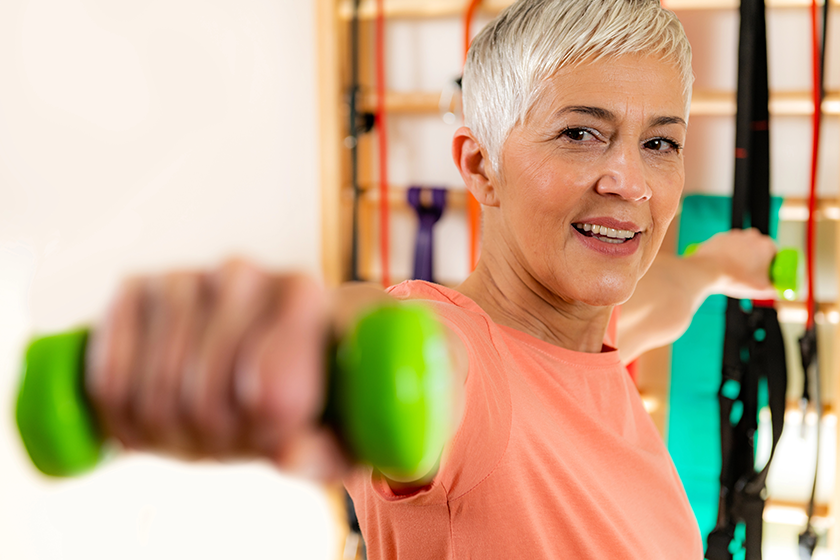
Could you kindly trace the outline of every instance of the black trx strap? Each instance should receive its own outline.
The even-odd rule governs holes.
[[[755,302],[745,311],[740,300],[730,298],[727,303],[722,378],[719,394],[722,463],[718,518],[715,529],[708,536],[706,558],[710,560],[732,560],[732,547],[744,547],[746,560],[761,559],[762,515],[765,501],[767,472],[783,429],[787,380],[784,346],[776,312],[771,302]],[[768,84],[765,11],[764,0],[741,0],[740,8],[739,72],[737,102],[735,179],[732,208],[732,228],[754,227],[769,235],[770,208]],[[754,459],[760,386],[766,384],[772,420],[773,443],[767,464],[756,473]],[[732,543],[739,522],[745,525],[744,545]]]

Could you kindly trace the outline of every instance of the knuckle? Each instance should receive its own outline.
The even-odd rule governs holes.
[[[271,276],[255,265],[247,261],[237,260],[225,264],[211,276],[211,285],[215,300],[215,307],[223,312],[232,309],[251,309],[264,307],[271,294]]]
[[[324,295],[324,288],[317,280],[309,276],[302,274],[293,274],[288,276],[289,287],[291,293],[296,296],[308,298],[310,300],[320,300]]]
[[[269,275],[257,265],[249,261],[239,258],[226,261],[215,273],[221,283],[235,286],[248,285],[254,283],[258,283]]]

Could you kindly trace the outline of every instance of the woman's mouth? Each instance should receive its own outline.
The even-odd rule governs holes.
[[[614,244],[621,244],[633,239],[639,232],[627,230],[610,228],[602,225],[586,223],[573,223],[573,227],[584,236],[594,238],[602,242]]]

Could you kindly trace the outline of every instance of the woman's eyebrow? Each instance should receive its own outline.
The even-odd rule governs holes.
[[[683,118],[676,116],[662,116],[653,119],[650,124],[651,127],[666,126],[664,125],[676,124],[687,128],[687,123]]]
[[[617,122],[618,118],[614,113],[604,108],[591,106],[569,106],[560,109],[555,113],[555,117],[559,117],[570,113],[587,115],[597,119],[609,122]],[[687,128],[687,122],[682,118],[678,116],[662,116],[651,119],[649,126],[651,127],[664,126],[672,124],[677,124]]]
[[[559,109],[555,114],[556,118],[569,113],[588,115],[598,119],[613,122],[617,120],[617,118],[615,114],[608,110],[603,108],[590,106],[570,106]]]

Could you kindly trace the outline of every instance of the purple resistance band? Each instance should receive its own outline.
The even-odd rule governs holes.
[[[446,206],[446,188],[430,188],[413,186],[408,189],[407,197],[409,205],[414,209],[418,217],[418,232],[416,241],[413,277],[415,279],[433,282],[433,226],[440,218]]]

